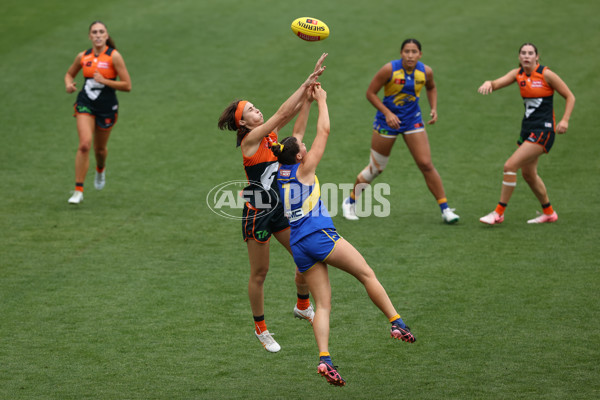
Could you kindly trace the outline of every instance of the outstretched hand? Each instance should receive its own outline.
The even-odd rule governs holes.
[[[313,87],[312,96],[317,102],[321,101],[326,100],[327,96],[327,95],[326,91],[322,88],[321,84],[317,82]]]
[[[329,53],[323,53],[317,62],[315,66],[314,72],[308,77],[304,84],[306,87],[310,87],[314,84],[315,84],[319,76],[323,73],[326,68],[326,67],[322,65],[323,61],[324,61],[328,54]]]
[[[325,59],[328,55],[328,53],[323,53],[319,59],[318,60],[315,67],[314,72],[317,72],[322,66],[322,64]]]

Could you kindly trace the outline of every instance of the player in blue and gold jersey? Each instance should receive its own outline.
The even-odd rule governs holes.
[[[427,185],[440,207],[442,219],[445,223],[452,224],[458,222],[459,216],[449,207],[441,178],[432,161],[430,147],[419,104],[422,90],[425,89],[431,110],[429,124],[434,124],[437,120],[437,90],[434,82],[432,69],[419,61],[422,55],[420,42],[415,39],[406,39],[401,46],[401,59],[391,61],[383,66],[372,80],[367,90],[367,98],[377,110],[373,126],[370,155],[370,162],[358,175],[353,189],[341,206],[345,219],[358,220],[356,213],[356,202],[365,185],[369,184],[386,168],[393,145],[400,134],[424,177]],[[383,87],[385,96],[380,100],[378,93]]]
[[[241,149],[242,157],[248,185],[243,192],[245,201],[242,218],[242,234],[247,246],[250,268],[248,287],[248,294],[254,321],[254,334],[268,352],[278,352],[281,347],[273,338],[267,327],[264,314],[264,283],[269,269],[270,239],[273,235],[291,254],[289,224],[284,215],[278,191],[274,183],[278,165],[277,159],[269,149],[271,143],[277,142],[278,132],[298,114],[307,113],[310,102],[310,89],[325,69],[322,64],[328,54],[324,53],[317,62],[313,72],[299,88],[282,104],[274,115],[265,121],[262,113],[254,104],[246,100],[234,101],[223,111],[218,122],[218,128],[237,132],[237,144]],[[295,317],[312,322],[314,313],[309,298],[309,291],[303,277],[296,271],[295,280],[298,298],[293,312]],[[294,132],[299,130],[294,126]]]
[[[495,210],[480,219],[482,223],[493,225],[503,222],[505,210],[517,183],[517,172],[520,168],[523,177],[541,204],[543,213],[527,222],[531,224],[555,222],[558,218],[550,202],[545,185],[538,174],[537,169],[539,158],[542,154],[548,153],[553,145],[556,131],[560,134],[566,133],[569,124],[569,120],[575,103],[575,97],[568,87],[561,78],[547,67],[539,64],[539,56],[536,46],[530,43],[524,43],[519,50],[519,58],[520,66],[511,70],[504,76],[492,81],[485,81],[477,91],[485,95],[511,84],[517,81],[524,103],[525,111],[522,123],[520,136],[517,142],[519,146],[504,164],[503,177],[500,200]],[[553,100],[554,90],[566,99],[565,109],[561,121],[555,126],[555,119],[553,107]]]
[[[348,241],[339,236],[325,206],[321,199],[319,182],[315,172],[324,153],[330,130],[330,124],[325,92],[318,83],[314,88],[313,96],[318,106],[317,133],[310,150],[296,137],[292,136],[272,145],[271,149],[280,162],[277,178],[285,213],[290,222],[290,242],[293,256],[299,272],[303,275],[314,298],[316,309],[313,321],[313,328],[319,352],[318,372],[332,385],[343,386],[347,384],[333,365],[328,347],[329,337],[329,322],[331,306],[331,290],[328,273],[328,265],[338,268],[356,277],[364,286],[373,303],[381,310],[391,323],[391,337],[413,343],[415,339],[409,328],[403,322],[375,274],[363,257]],[[306,125],[308,113],[298,116],[297,125]]]
[[[107,143],[113,127],[117,120],[118,110],[118,103],[115,90],[130,92],[132,86],[131,79],[122,56],[116,49],[113,40],[109,35],[105,24],[100,21],[95,21],[90,25],[89,34],[93,47],[78,54],[66,74],[64,80],[67,93],[74,93],[76,89],[75,78],[81,69],[85,79],[84,86],[80,92],[74,105],[79,141],[75,162],[75,191],[67,202],[71,204],[79,204],[83,199],[84,183],[89,166],[89,153],[93,145],[96,161],[95,188],[101,190],[105,184],[105,166],[107,155]]]

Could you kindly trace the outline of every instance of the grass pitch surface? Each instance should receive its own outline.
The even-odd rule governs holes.
[[[599,281],[597,210],[600,168],[596,118],[600,36],[595,26],[600,6],[592,1],[532,1],[525,10],[521,2],[439,2],[426,0],[410,6],[392,2],[303,1],[295,3],[268,1],[139,2],[108,0],[96,5],[70,1],[7,2],[0,18],[1,143],[0,154],[0,399],[241,399],[384,398],[394,394],[409,398],[597,398],[600,390]],[[322,183],[351,183],[367,162],[373,109],[363,96],[372,77],[383,64],[398,56],[401,41],[410,36],[423,42],[423,62],[433,67],[438,90],[438,123],[428,128],[434,162],[443,179],[449,200],[462,219],[456,227],[443,225],[435,203],[405,147],[399,140],[384,174],[376,181],[390,183],[390,217],[367,217],[356,223],[334,217],[339,232],[363,253],[418,340],[413,346],[389,339],[387,321],[370,302],[359,282],[332,268],[333,302],[330,349],[348,386],[330,388],[316,372],[317,351],[310,325],[291,317],[295,298],[292,259],[274,242],[265,300],[267,322],[283,349],[278,355],[265,352],[252,333],[252,318],[246,293],[248,261],[238,222],[217,216],[207,208],[206,195],[216,184],[245,178],[233,133],[220,132],[215,125],[222,109],[235,98],[248,98],[269,117],[308,75],[321,52],[329,52],[322,83],[328,94],[332,133],[317,175]],[[523,110],[516,85],[483,98],[475,90],[485,80],[499,77],[517,64],[517,51],[522,42],[534,42],[540,50],[542,64],[548,65],[564,79],[578,98],[567,135],[558,137],[550,154],[541,158],[539,169],[560,220],[544,227],[525,224],[540,206],[521,178],[502,225],[490,228],[478,222],[498,201],[503,163],[514,149]],[[83,204],[68,206],[77,139],[72,107],[75,96],[64,93],[63,76],[78,51],[88,48],[87,28],[96,18],[104,21],[125,59],[134,84],[132,93],[120,93],[119,121],[110,139],[106,189],[94,191],[92,160]],[[293,36],[289,24],[300,15],[320,18],[330,26],[331,36],[321,43],[306,43]],[[554,108],[561,117],[565,101],[557,94]],[[307,141],[313,137],[316,113],[313,109]],[[424,97],[423,114],[430,112]]]

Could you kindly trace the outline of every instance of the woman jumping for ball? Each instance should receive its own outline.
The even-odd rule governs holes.
[[[294,136],[285,138],[279,143],[272,144],[271,149],[280,162],[277,178],[286,216],[290,222],[290,242],[294,259],[298,269],[302,274],[315,301],[316,309],[313,321],[313,329],[320,355],[318,371],[332,385],[343,386],[347,383],[341,376],[332,362],[328,347],[329,335],[329,321],[331,306],[331,289],[328,272],[328,265],[338,268],[354,276],[363,284],[371,300],[384,314],[391,324],[391,337],[411,343],[415,341],[415,337],[396,311],[385,290],[361,254],[348,242],[339,235],[321,199],[319,181],[315,174],[316,169],[324,153],[330,130],[330,123],[325,90],[317,83],[314,87],[313,96],[318,105],[319,113],[317,124],[317,133],[310,150]],[[307,113],[299,115],[297,123],[306,125]]]

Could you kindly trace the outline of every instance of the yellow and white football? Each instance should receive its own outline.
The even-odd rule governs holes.
[[[322,21],[314,18],[308,17],[303,17],[295,19],[292,23],[291,26],[292,31],[300,38],[306,41],[320,41],[326,39],[329,35],[330,31],[328,26]]]

